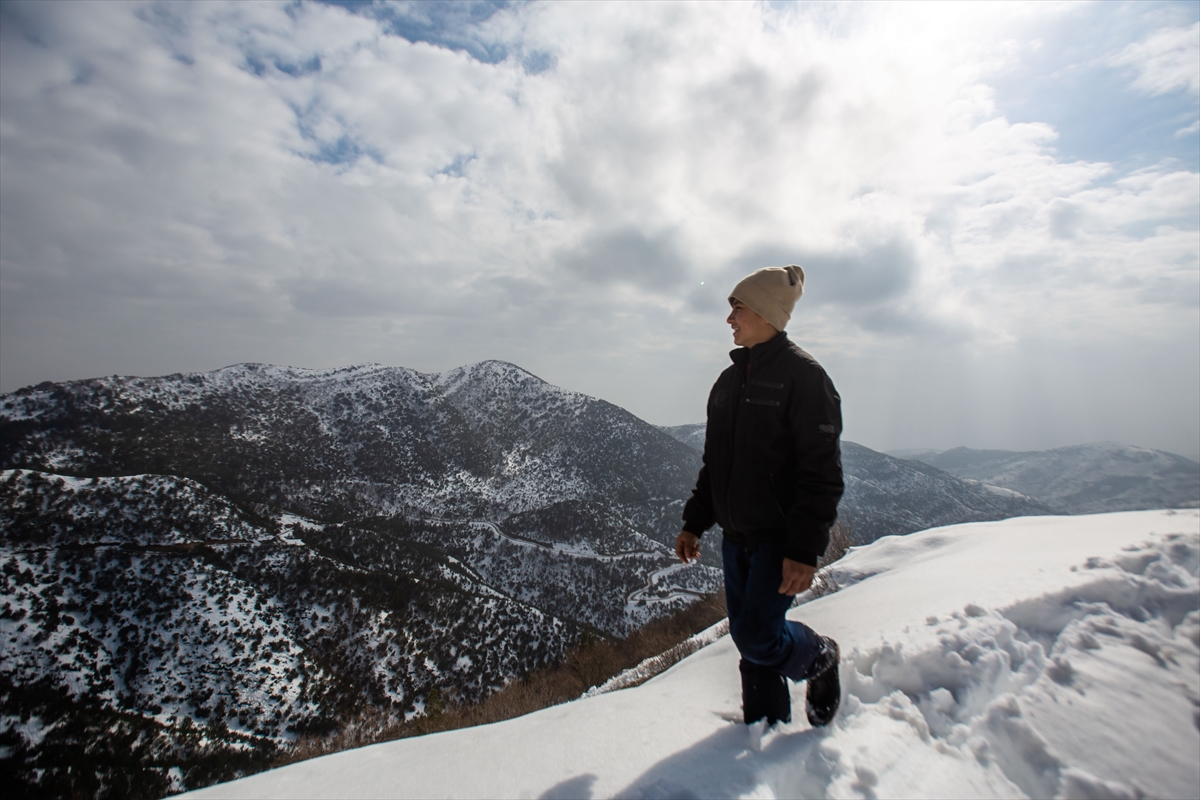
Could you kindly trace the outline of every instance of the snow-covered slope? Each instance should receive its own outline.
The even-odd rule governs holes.
[[[196,786],[260,769],[296,734],[330,729],[368,704],[400,713],[417,713],[432,689],[473,702],[541,663],[558,661],[576,634],[574,626],[493,588],[456,560],[415,541],[405,528],[320,525],[288,515],[283,525],[248,514],[192,480],[160,475],[74,478],[23,470],[0,471],[0,754],[18,795],[59,796],[107,786],[118,796],[159,797],[170,789],[160,761],[167,753],[178,773]]]
[[[813,730],[803,720],[768,731],[740,724],[736,651],[726,636],[639,687],[595,696],[494,725],[393,742],[304,762],[197,792],[196,797],[936,797],[1199,797],[1200,786],[1200,513],[1187,510],[1134,512],[1082,517],[1038,517],[962,525],[885,539],[853,551],[834,568],[842,590],[797,607],[791,615],[840,640],[843,654],[843,711],[829,729]],[[792,687],[797,712],[803,704],[803,684]]]
[[[962,448],[919,456],[920,460],[960,477],[1010,489],[1037,499],[1057,511],[1068,513],[1091,513],[1164,507],[1200,507],[1200,463],[1169,453],[1110,442],[1102,442],[1033,452],[1019,452]]]

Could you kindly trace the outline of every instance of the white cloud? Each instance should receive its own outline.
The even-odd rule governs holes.
[[[1050,125],[1010,122],[996,110],[988,80],[1020,59],[1042,20],[1101,10],[1073,5],[960,4],[772,7],[748,4],[530,4],[507,9],[442,36],[507,58],[488,64],[467,52],[394,36],[380,8],[373,19],[330,6],[238,3],[114,5],[4,5],[0,34],[1,355],[5,391],[25,383],[119,371],[153,374],[257,359],[317,367],[376,360],[436,371],[487,357],[507,358],[559,383],[603,396],[661,423],[695,420],[724,347],[724,292],[741,274],[766,263],[803,262],[810,278],[793,330],[847,374],[894,345],[961,360],[1045,343],[1118,339],[1129,352],[1195,331],[1197,175],[1170,161],[1127,175],[1109,164],[1059,161]],[[1137,45],[1139,77],[1167,74],[1171,49],[1153,36]],[[872,410],[871,432],[882,444],[891,423]],[[950,368],[939,389],[958,398]]]
[[[1139,73],[1132,85],[1137,89],[1150,95],[1159,95],[1181,90],[1200,95],[1200,22],[1187,27],[1174,27],[1160,29],[1139,42],[1127,45],[1112,60],[1112,65],[1133,67]]]

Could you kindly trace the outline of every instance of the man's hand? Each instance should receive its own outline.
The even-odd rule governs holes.
[[[692,533],[685,530],[680,533],[677,537],[676,544],[676,554],[682,562],[687,563],[700,557],[700,541],[699,537]]]
[[[784,558],[782,570],[783,580],[778,592],[785,595],[796,595],[810,588],[816,572],[815,567],[790,559]]]

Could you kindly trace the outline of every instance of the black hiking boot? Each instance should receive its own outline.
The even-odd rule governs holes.
[[[742,691],[744,722],[749,725],[765,718],[768,726],[781,722],[788,723],[791,719],[791,700],[786,678],[773,670],[743,659],[738,663],[742,679]]]
[[[836,715],[840,702],[839,659],[839,649],[837,643],[829,637],[821,637],[822,649],[814,664],[814,673],[807,681],[807,717],[813,727],[820,727],[829,724]]]

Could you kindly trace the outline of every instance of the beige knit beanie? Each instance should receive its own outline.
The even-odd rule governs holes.
[[[753,310],[779,331],[784,330],[789,320],[796,301],[802,296],[805,276],[802,268],[796,264],[783,267],[767,267],[755,271],[738,283],[729,297],[730,304],[738,300]]]

